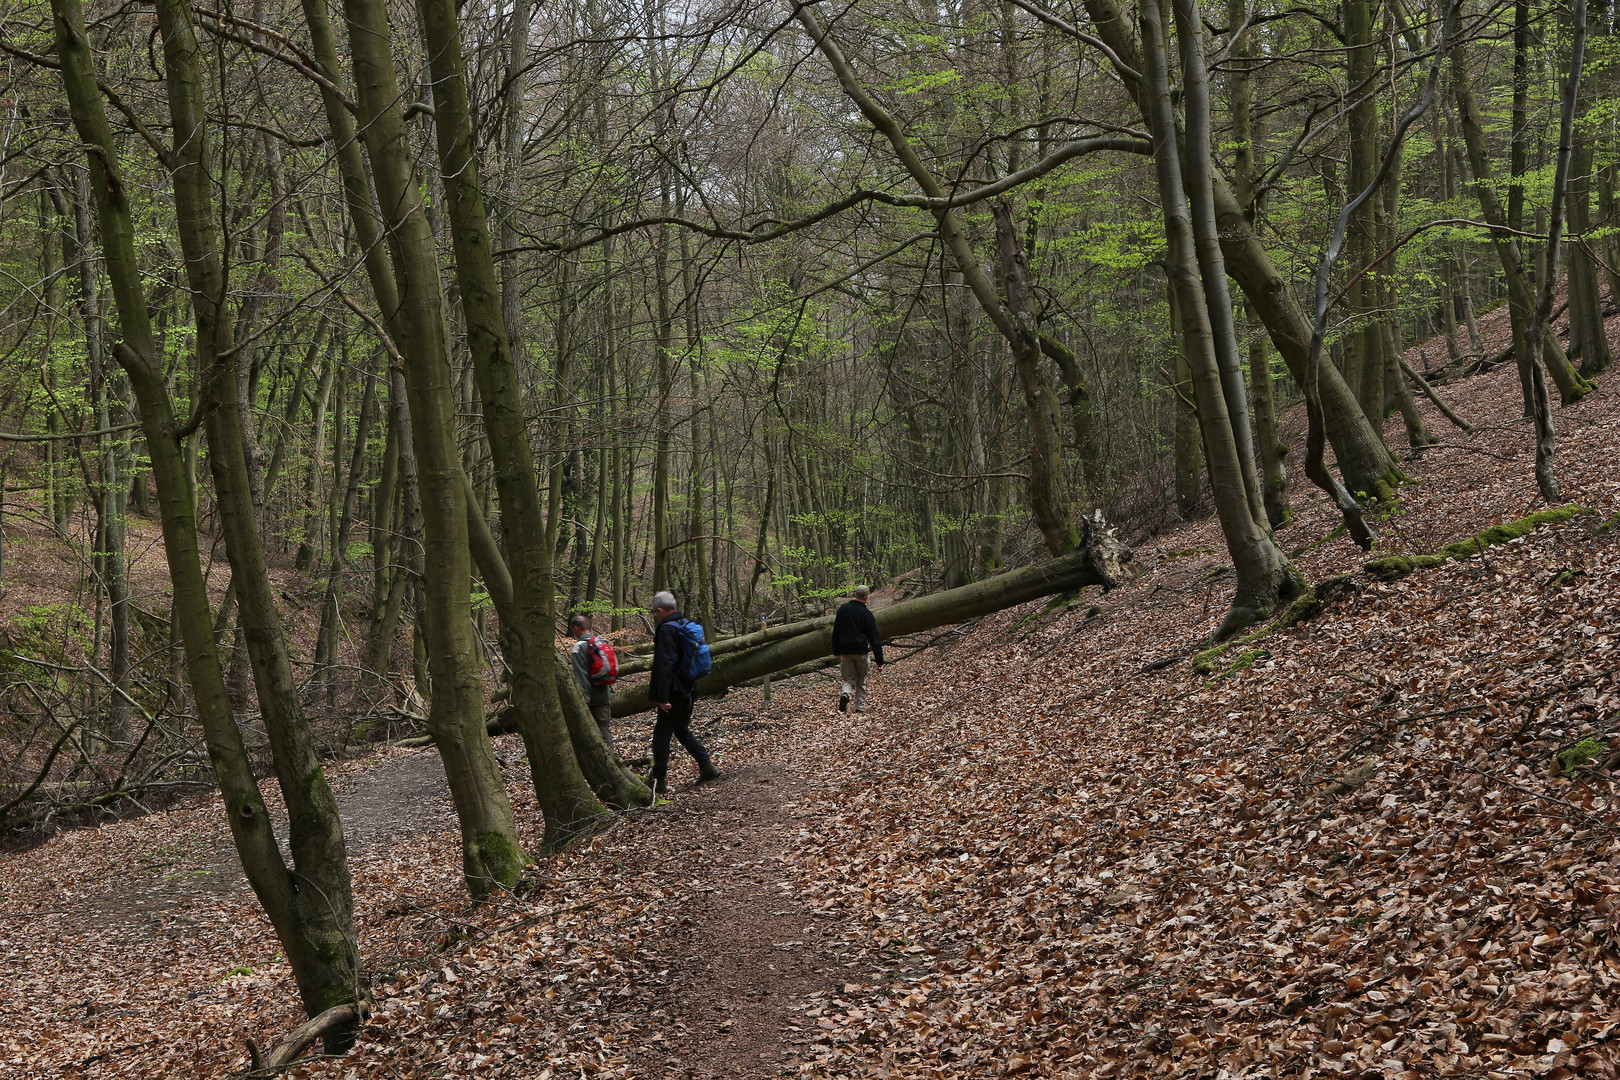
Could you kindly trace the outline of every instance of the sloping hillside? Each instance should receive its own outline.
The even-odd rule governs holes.
[[[534,869],[514,895],[472,910],[459,892],[456,838],[447,829],[431,756],[405,753],[342,767],[337,785],[360,844],[355,891],[376,1012],[349,1058],[300,1066],[295,1075],[332,1077],[1195,1076],[1615,1076],[1620,1050],[1620,842],[1612,779],[1620,733],[1619,409],[1607,389],[1560,414],[1560,475],[1570,500],[1594,509],[1471,557],[1389,582],[1372,577],[1314,496],[1281,536],[1311,581],[1352,574],[1314,618],[1227,652],[1200,675],[1190,659],[1223,613],[1232,587],[1214,522],[1192,524],[1139,549],[1132,583],[1049,612],[1036,605],[999,614],[875,677],[872,712],[836,713],[831,685],[819,676],[703,705],[701,729],[732,781],[693,791],[683,773],[669,803]],[[298,1022],[294,993],[267,927],[236,880],[217,803],[208,801],[61,837],[4,861],[0,1061],[8,1076],[231,1076],[249,1069],[248,1037],[266,1045]],[[1383,554],[1427,553],[1535,508],[1531,443],[1508,367],[1445,388],[1479,430],[1467,439],[1430,415],[1447,444],[1413,465],[1400,505],[1373,521]],[[503,740],[514,795],[535,839],[539,826],[515,741]],[[637,747],[648,725],[632,720],[618,737]]]

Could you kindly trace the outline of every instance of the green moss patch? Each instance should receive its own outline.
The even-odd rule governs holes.
[[[1608,749],[1607,743],[1593,737],[1586,737],[1574,745],[1557,752],[1555,757],[1565,775],[1573,774],[1577,770],[1590,764]]]
[[[1362,569],[1378,579],[1390,581],[1405,577],[1417,570],[1440,566],[1449,561],[1462,561],[1488,549],[1527,535],[1542,525],[1566,522],[1576,517],[1596,513],[1593,508],[1573,504],[1536,512],[1511,522],[1493,525],[1472,537],[1444,546],[1439,553],[1410,556],[1387,556],[1365,562]]]
[[[1322,608],[1325,592],[1332,592],[1341,578],[1329,579],[1314,587],[1305,588],[1280,614],[1260,628],[1213,646],[1193,655],[1193,669],[1201,675],[1215,674],[1217,660],[1230,650],[1258,642],[1313,616]],[[1256,649],[1239,656],[1238,662],[1242,661],[1244,655],[1249,655],[1249,660],[1240,668],[1235,663],[1220,673],[1223,675],[1249,667],[1264,649]]]

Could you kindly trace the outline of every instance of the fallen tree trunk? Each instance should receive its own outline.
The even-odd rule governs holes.
[[[1096,585],[1111,588],[1122,579],[1122,563],[1130,558],[1129,549],[1119,541],[1097,512],[1091,519],[1082,519],[1082,543],[1075,551],[1055,559],[957,588],[897,603],[873,612],[880,632],[885,639],[961,622],[1048,595]],[[698,695],[719,693],[733,686],[767,675],[819,661],[832,655],[831,620],[815,620],[814,630],[714,660],[711,673],[697,684]],[[613,698],[613,716],[633,715],[650,709],[646,683],[622,688]]]
[[[781,624],[748,634],[725,638],[710,643],[711,656],[718,656],[753,648],[777,641],[788,639],[818,630],[830,629],[834,616],[826,616],[817,619]],[[651,671],[651,654],[637,657],[619,665],[619,672],[622,676]]]
[[[918,644],[908,646],[897,640],[885,640],[885,646],[887,651],[886,664],[890,665],[906,659],[937,644],[945,638],[960,635],[966,628],[966,623],[940,633]],[[767,680],[785,680],[830,669],[837,666],[837,658],[829,656],[802,664],[755,679],[732,685],[737,686],[763,686]],[[906,650],[897,656],[894,651],[898,645]]]

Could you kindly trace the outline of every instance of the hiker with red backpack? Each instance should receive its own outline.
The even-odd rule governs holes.
[[[653,766],[647,781],[657,794],[667,792],[666,777],[671,737],[676,738],[699,766],[699,783],[719,779],[721,774],[711,762],[707,749],[691,732],[689,726],[693,715],[695,683],[710,671],[710,650],[704,639],[703,627],[680,614],[673,593],[662,591],[653,596],[651,611],[657,623],[648,700],[658,709],[652,739]]]
[[[616,654],[609,640],[592,632],[590,618],[583,614],[576,614],[570,618],[569,630],[576,641],[571,651],[572,668],[581,691],[606,743],[611,750],[613,744],[610,727],[612,689],[617,680],[618,666]]]

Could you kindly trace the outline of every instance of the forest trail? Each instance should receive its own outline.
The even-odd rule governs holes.
[[[695,787],[691,762],[676,752],[668,801],[532,868],[511,895],[474,907],[460,885],[459,844],[431,750],[344,763],[332,770],[352,838],[357,916],[376,1011],[350,1058],[301,1065],[298,1076],[544,1080],[1043,1076],[1059,1080],[1119,1076],[1615,1076],[1620,1022],[1620,880],[1613,770],[1566,776],[1553,756],[1581,738],[1620,748],[1619,539],[1620,482],[1610,459],[1620,408],[1606,390],[1561,413],[1560,471],[1573,498],[1596,510],[1468,559],[1388,582],[1361,571],[1362,552],[1332,538],[1332,509],[1298,492],[1299,517],[1280,534],[1309,579],[1354,578],[1318,617],[1224,656],[1211,674],[1151,662],[1192,655],[1222,615],[1232,582],[1215,521],[1196,522],[1138,544],[1134,580],[1109,593],[1003,611],[879,676],[868,715],[837,714],[832,681],[822,674],[701,703],[695,726],[730,779]],[[8,854],[0,881],[0,957],[13,996],[0,1002],[0,1072],[21,1078],[237,1077],[246,1069],[245,1037],[270,1044],[301,1019],[284,962],[246,890],[176,893],[186,870],[209,867],[225,836],[215,797],[145,817],[59,835],[32,851]],[[1534,507],[1529,433],[1517,416],[1515,373],[1507,366],[1444,391],[1482,429],[1414,462],[1400,505],[1376,521],[1382,554],[1427,552]],[[113,935],[81,905],[144,884],[175,904]],[[537,846],[540,821],[518,740],[496,740],[525,841]],[[649,736],[645,717],[615,723],[620,749],[638,754]]]
[[[678,821],[665,844],[683,855],[686,899],[672,934],[652,947],[646,960],[660,971],[661,985],[650,986],[641,1001],[655,1028],[647,1042],[629,1054],[629,1064],[642,1075],[699,1080],[729,1080],[794,1074],[795,1047],[808,1041],[787,1009],[815,992],[835,989],[839,958],[826,918],[806,909],[781,868],[801,819],[813,816],[797,809],[807,785],[797,771],[781,763],[732,770],[721,783],[676,792]]]
[[[142,865],[131,868],[132,873],[95,890],[62,911],[64,924],[84,933],[108,934],[126,941],[148,940],[162,930],[182,935],[192,926],[188,914],[228,896],[247,903],[251,894],[231,841],[222,828],[211,834],[193,834]],[[351,857],[362,858],[385,850],[411,835],[455,829],[455,819],[439,758],[432,750],[424,750],[393,756],[333,782]],[[263,784],[278,837],[286,854],[286,815],[273,797],[274,780]]]

